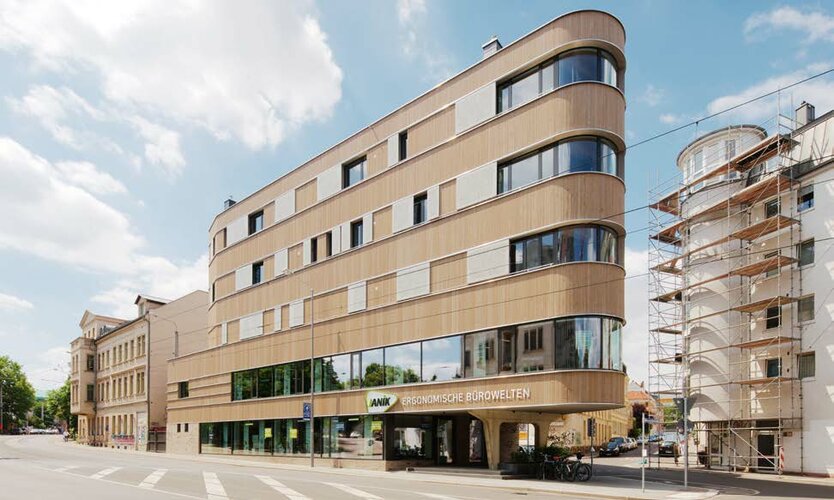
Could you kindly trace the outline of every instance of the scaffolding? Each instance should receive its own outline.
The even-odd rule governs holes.
[[[699,462],[706,467],[735,471],[782,472],[778,454],[784,436],[796,432],[801,440],[801,385],[797,380],[797,357],[784,354],[799,352],[802,327],[794,310],[802,296],[801,273],[797,266],[798,246],[801,239],[801,216],[795,205],[781,200],[795,200],[797,187],[790,152],[795,145],[793,120],[779,113],[767,123],[772,133],[763,137],[739,133],[765,127],[729,127],[697,139],[715,145],[724,137],[747,137],[746,143],[736,145],[738,155],[714,147],[715,157],[702,160],[714,166],[688,180],[683,174],[650,190],[649,285],[649,389],[664,407],[664,429],[681,431],[680,412],[674,402],[686,399],[691,409],[692,435]]]

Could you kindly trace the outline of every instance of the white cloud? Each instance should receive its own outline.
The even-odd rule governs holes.
[[[656,87],[652,84],[648,84],[642,95],[637,99],[640,101],[646,103],[650,107],[654,107],[662,102],[665,94],[665,91]]]
[[[779,30],[792,31],[797,31],[805,34],[805,43],[812,43],[821,41],[834,42],[834,17],[820,11],[808,11],[804,12],[789,6],[781,6],[768,11],[754,14],[747,19],[744,24],[744,34],[750,40],[758,40],[763,39]]]
[[[646,250],[637,250],[626,247],[625,252],[625,261],[627,276],[625,283],[625,313],[627,322],[624,328],[623,357],[624,361],[627,366],[629,375],[633,380],[646,381],[648,374],[648,341],[649,337],[648,314],[648,279],[645,275],[648,271],[648,255]]]
[[[94,194],[104,195],[105,194],[123,194],[127,192],[126,187],[120,182],[107,173],[98,170],[94,164],[84,161],[64,161],[55,163],[55,168],[68,183],[82,188]]]
[[[707,113],[711,114],[742,103],[759,96],[776,90],[830,68],[830,63],[820,62],[808,66],[802,69],[774,76],[754,84],[734,94],[723,96],[712,100],[707,107]],[[782,113],[790,117],[793,110],[789,109],[791,96],[796,106],[803,100],[812,103],[817,109],[826,110],[834,108],[834,80],[830,75],[812,80],[783,92],[781,98]],[[777,96],[773,95],[750,103],[728,113],[728,118],[738,122],[742,121],[754,123],[762,123],[776,116],[777,108]]]
[[[403,53],[408,59],[421,63],[425,68],[428,79],[435,83],[446,79],[452,75],[453,67],[451,56],[434,42],[430,32],[430,25],[427,19],[428,11],[425,0],[398,0],[397,5],[398,20],[401,31],[401,45]]]
[[[659,122],[669,125],[673,125],[681,122],[685,119],[682,115],[678,115],[671,113],[664,113],[658,116]]]
[[[9,310],[13,311],[18,310],[30,310],[34,308],[34,305],[30,302],[24,299],[8,294],[0,293],[0,311],[5,310]]]
[[[181,172],[186,163],[185,159],[180,149],[179,139],[180,137],[178,133],[157,124],[152,123],[141,117],[135,116],[130,118],[138,132],[146,141],[144,153],[146,158],[150,163],[163,167],[168,177],[175,177]]]
[[[112,287],[95,295],[91,300],[108,308],[105,312],[117,317],[130,318],[136,315],[134,300],[138,294],[147,294],[159,297],[174,299],[198,289],[205,290],[208,285],[208,254],[203,254],[195,262],[178,265],[162,258],[147,257],[142,258],[139,265],[143,272],[126,279],[121,279]]]
[[[12,110],[21,115],[35,118],[50,134],[55,141],[77,150],[100,149],[114,153],[123,154],[122,148],[110,139],[82,126],[82,121],[101,122],[106,119],[106,115],[72,90],[66,87],[57,88],[46,85],[35,85],[30,88],[25,96],[18,99],[7,97],[6,100]]]
[[[135,255],[144,242],[125,215],[99,200],[87,191],[67,182],[62,172],[44,159],[35,155],[16,142],[8,138],[0,137],[0,205],[0,212],[4,214],[0,219],[0,250],[7,249],[90,270],[121,273],[134,267]]]
[[[150,255],[144,250],[145,242],[126,215],[98,199],[89,192],[73,184],[82,182],[77,178],[70,182],[66,173],[78,174],[78,167],[58,167],[35,155],[11,139],[0,137],[0,192],[0,238],[0,250],[11,250],[94,272],[108,273],[116,279],[116,286],[96,297],[97,302],[109,305],[118,311],[122,307],[131,306],[137,292],[174,298],[198,288],[207,288],[207,255],[192,263],[176,264],[162,257]],[[91,182],[97,182],[100,189],[107,184],[100,175],[81,175],[88,188]]]
[[[30,55],[37,69],[68,74],[82,73],[93,75],[105,100],[134,116],[166,118],[177,124],[201,126],[220,139],[235,138],[253,149],[276,145],[284,139],[287,131],[311,121],[328,119],[341,96],[342,75],[315,16],[315,7],[311,1],[291,2],[252,1],[246,2],[216,2],[193,0],[145,0],[110,2],[75,0],[7,0],[0,6],[0,48]],[[163,145],[153,141],[155,158],[166,158],[168,142]]]
[[[7,97],[6,99],[12,110],[19,114],[37,119],[56,141],[77,150],[101,149],[124,156],[134,164],[137,155],[127,152],[112,140],[95,131],[98,128],[112,128],[112,125],[129,125],[144,142],[144,158],[150,163],[159,167],[168,178],[173,179],[181,173],[186,161],[180,149],[179,133],[116,106],[106,104],[95,106],[69,88],[65,87],[57,88],[46,85],[35,85],[30,88],[25,96],[18,99]]]

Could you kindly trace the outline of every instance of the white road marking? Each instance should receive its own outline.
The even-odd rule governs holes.
[[[166,473],[168,469],[157,469],[146,477],[139,485],[140,488],[150,489],[154,488],[156,484]]]
[[[256,475],[256,477],[264,483],[285,496],[290,500],[309,500],[309,498],[298,492],[288,487],[287,486],[271,477],[262,475]]]
[[[228,497],[222,484],[216,474],[212,472],[203,472],[205,487],[208,496],[208,500],[227,500]]]
[[[106,476],[111,474],[121,469],[121,467],[111,467],[102,470],[97,473],[90,476],[91,479],[101,479]]]
[[[344,484],[337,483],[333,483],[325,482],[327,484],[355,496],[369,500],[382,500],[382,498],[378,496],[372,494],[352,487]]]
[[[458,500],[454,497],[448,496],[440,494],[428,493],[418,493],[420,494],[427,497],[436,499],[441,500]]]
[[[72,469],[78,468],[80,466],[74,465],[68,465],[70,466],[66,466],[56,469],[55,468],[55,472],[66,472]]]

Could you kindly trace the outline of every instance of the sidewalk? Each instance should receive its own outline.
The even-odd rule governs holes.
[[[241,467],[253,467],[280,470],[303,471],[352,476],[396,478],[404,481],[425,482],[444,484],[479,486],[516,492],[543,492],[593,498],[622,499],[677,499],[696,500],[710,498],[719,494],[717,490],[690,487],[687,491],[675,484],[646,481],[646,492],[641,492],[640,480],[608,476],[596,476],[586,483],[574,483],[555,481],[527,480],[504,480],[496,478],[447,475],[449,474],[411,473],[405,471],[387,472],[325,467],[312,469],[308,466],[277,463],[268,461],[201,455],[183,455],[166,453],[162,456],[175,460],[185,460],[194,462],[213,463]],[[106,448],[93,448],[81,445],[77,445],[95,452],[149,454],[132,450],[118,450]]]
[[[816,484],[826,486],[834,487],[834,477],[825,477],[793,474],[787,473],[782,475],[762,473],[734,471],[730,472],[721,470],[707,469],[702,466],[698,465],[697,466],[690,462],[689,472],[704,473],[713,475],[730,476],[741,479],[766,481],[789,482],[799,484]],[[658,469],[662,471],[675,471],[682,472],[684,467],[682,461],[679,465],[675,466],[665,464]],[[649,470],[658,470],[655,466]]]

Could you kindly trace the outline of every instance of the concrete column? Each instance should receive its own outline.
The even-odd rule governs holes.
[[[486,411],[484,412],[469,412],[475,417],[482,421],[488,465],[489,469],[497,470],[500,460],[501,445],[500,434],[500,429],[502,421],[498,418],[493,417]]]

